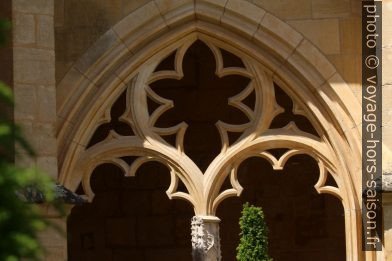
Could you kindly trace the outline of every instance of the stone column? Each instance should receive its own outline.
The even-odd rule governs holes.
[[[12,0],[13,68],[13,85],[15,106],[14,109],[14,119],[17,124],[21,126],[25,137],[32,146],[36,154],[36,158],[30,158],[25,155],[23,151],[18,151],[16,157],[16,163],[21,166],[28,167],[36,166],[39,169],[57,180],[57,157],[56,122],[56,99],[55,76],[54,28],[54,24],[53,20],[54,10],[54,0]]]
[[[44,203],[39,205],[43,218],[56,226],[56,228],[52,227],[40,232],[38,236],[40,242],[46,253],[42,261],[67,261],[67,233],[66,229],[67,225],[67,218],[71,210],[74,205],[68,204],[64,205],[65,209],[65,216],[60,215],[54,208],[47,204]]]
[[[194,216],[191,221],[192,231],[192,251],[193,261],[221,261],[220,241],[219,230],[219,225],[220,219],[214,216]]]

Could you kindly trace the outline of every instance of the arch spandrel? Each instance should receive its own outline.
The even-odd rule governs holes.
[[[113,161],[131,173],[136,170],[114,159],[131,152],[143,158],[139,162],[146,160],[162,160],[172,172],[172,184],[168,190],[169,197],[183,197],[194,204],[196,213],[202,215],[213,215],[218,203],[226,197],[240,194],[241,188],[235,177],[235,170],[239,162],[227,160],[227,154],[241,155],[240,159],[245,159],[256,152],[270,160],[276,168],[283,167],[285,159],[274,159],[262,150],[268,148],[289,147],[292,154],[303,153],[311,155],[318,161],[320,168],[320,179],[315,186],[318,191],[334,194],[342,200],[347,213],[346,222],[347,260],[361,260],[359,241],[360,231],[358,218],[360,187],[359,171],[360,165],[359,141],[361,132],[356,127],[359,121],[360,109],[347,85],[338,83],[341,79],[327,59],[309,42],[289,26],[268,13],[264,13],[259,22],[244,19],[244,10],[232,8],[225,13],[225,7],[206,1],[196,1],[194,8],[188,8],[195,3],[185,1],[180,7],[164,12],[150,12],[142,19],[135,19],[142,13],[143,8],[157,8],[148,4],[126,18],[107,32],[105,40],[99,40],[70,71],[59,85],[58,108],[59,123],[58,130],[61,169],[59,181],[74,191],[84,175],[83,183],[88,183],[88,172],[100,161]],[[158,138],[159,130],[155,129],[144,132],[149,123],[144,113],[137,116],[145,120],[140,130],[140,123],[130,122],[137,136],[124,138],[112,134],[105,142],[106,150],[96,147],[86,148],[89,139],[99,123],[109,121],[107,110],[118,96],[135,81],[145,82],[169,75],[156,75],[149,79],[148,70],[141,70],[171,51],[196,38],[209,42],[238,56],[251,63],[250,72],[264,72],[257,79],[265,85],[276,82],[294,99],[293,113],[307,115],[320,135],[320,138],[309,136],[289,126],[281,132],[266,132],[267,120],[261,121],[257,128],[248,128],[240,142],[226,148],[214,161],[204,175],[190,159],[177,148],[170,147]],[[222,196],[218,194],[221,181],[224,175],[231,175],[233,188]],[[273,99],[268,99],[261,104],[263,110],[253,115],[256,119],[262,118],[262,111],[270,109],[269,115],[275,115],[280,109],[274,105],[264,105]],[[340,191],[323,186],[326,171],[332,172]],[[189,195],[174,192],[178,177],[186,185]],[[164,18],[165,23],[153,30],[146,30]],[[185,130],[183,125],[166,131]],[[102,42],[107,48],[95,48]],[[200,10],[207,10],[208,16],[201,14]],[[262,93],[262,99],[272,93]],[[133,112],[128,111],[128,116],[134,118]],[[221,125],[222,130],[230,126]],[[231,105],[237,105],[234,98]],[[142,90],[137,95],[145,95]],[[226,135],[221,130],[221,138]],[[172,77],[181,77],[181,73]],[[125,26],[132,21],[132,26]],[[242,23],[234,23],[240,19]]]

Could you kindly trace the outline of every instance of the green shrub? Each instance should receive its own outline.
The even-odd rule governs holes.
[[[268,232],[266,224],[264,220],[264,215],[262,209],[247,203],[243,205],[242,215],[239,222],[241,230],[240,236],[241,236],[239,245],[237,248],[237,260],[242,261],[272,261],[268,254]]]

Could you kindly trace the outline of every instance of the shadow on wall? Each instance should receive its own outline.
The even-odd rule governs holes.
[[[55,42],[56,64],[56,83],[60,82],[68,70],[87,49],[113,25],[113,23],[119,21],[122,17],[115,21],[111,18],[116,8],[121,12],[121,9],[114,4],[112,0],[103,1],[85,0],[83,1],[73,0],[59,1],[54,1],[55,9]]]

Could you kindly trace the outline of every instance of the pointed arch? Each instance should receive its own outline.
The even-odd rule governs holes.
[[[279,134],[275,133],[255,140],[249,147],[231,151],[233,155],[249,156],[249,152],[264,148],[266,141],[273,141],[274,146],[279,147],[279,142],[292,143],[293,147],[316,156],[321,165],[331,167],[339,176],[340,192],[323,190],[330,193],[339,194],[345,209],[347,260],[365,260],[360,245],[361,230],[360,223],[361,169],[360,138],[361,108],[352,92],[334,67],[314,45],[288,25],[271,14],[249,2],[239,4],[240,0],[216,1],[209,0],[193,1],[184,0],[170,6],[161,4],[162,1],[151,1],[130,14],[106,32],[72,67],[57,87],[57,100],[60,183],[74,191],[85,170],[78,168],[86,161],[104,156],[100,154],[94,154],[94,148],[83,154],[97,123],[108,121],[108,111],[115,100],[137,77],[137,71],[155,55],[178,48],[188,39],[195,38],[209,39],[224,47],[229,51],[249,57],[258,62],[260,71],[264,71],[301,105],[309,111],[311,120],[317,123],[326,147],[315,148],[311,136],[301,142],[286,133]],[[217,204],[234,190],[219,198],[219,174],[222,168],[229,168],[233,162],[217,159],[215,165],[209,167],[205,176],[199,173],[196,178],[186,177],[186,166],[171,169],[184,175],[180,176],[187,185],[192,198],[186,198],[193,203],[199,214],[212,215]],[[118,153],[133,149],[137,151],[143,140],[125,140],[113,137],[107,143],[111,153]],[[150,155],[141,154],[148,157],[167,157],[172,151],[158,151],[152,146]],[[169,194],[185,198],[189,196],[175,194],[172,187]],[[242,188],[233,180],[233,190]],[[323,193],[320,181],[318,189]],[[188,167],[192,162],[184,162]],[[135,133],[139,132],[136,126]]]

